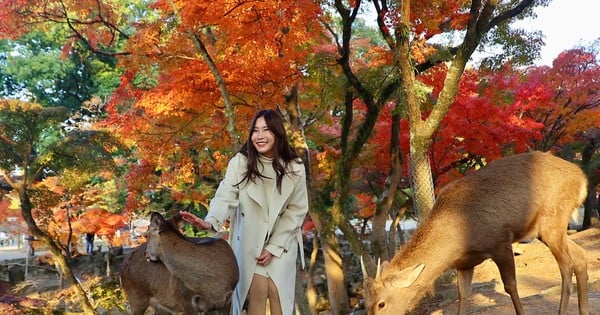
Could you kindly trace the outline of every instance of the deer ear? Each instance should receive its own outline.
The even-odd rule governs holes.
[[[177,213],[169,219],[167,220],[170,221],[176,226],[180,229],[183,229],[185,225],[186,221],[185,222],[181,215],[182,214]]]
[[[150,222],[150,227],[148,228],[156,230],[161,231],[165,223],[164,218],[157,212],[153,212],[151,213]]]
[[[420,275],[425,267],[425,264],[418,264],[404,269],[397,274],[395,276],[391,282],[391,286],[397,288],[406,288],[412,285]]]

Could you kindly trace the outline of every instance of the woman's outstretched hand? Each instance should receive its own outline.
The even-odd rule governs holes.
[[[208,222],[187,211],[180,211],[180,214],[183,219],[198,228],[203,230],[207,230],[213,227],[212,226],[209,222]]]

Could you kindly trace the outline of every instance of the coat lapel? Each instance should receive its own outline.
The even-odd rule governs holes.
[[[249,197],[257,203],[258,203],[259,207],[263,209],[265,208],[266,204],[263,188],[253,182],[248,182],[247,192],[249,196]]]
[[[247,193],[251,199],[257,203],[261,209],[265,209],[264,213],[267,217],[267,211],[272,212],[269,216],[269,222],[273,224],[284,209],[286,203],[289,197],[295,189],[296,183],[298,177],[292,174],[284,176],[282,181],[281,194],[276,191],[274,197],[270,204],[270,209],[266,209],[267,202],[266,202],[263,189],[258,180],[257,183],[249,182],[247,189]],[[291,167],[294,173],[301,171],[292,161]]]
[[[282,181],[281,194],[277,192],[275,193],[275,197],[270,206],[271,210],[271,213],[273,213],[273,217],[276,217],[284,210],[285,204],[293,191],[295,186],[295,182],[289,176],[285,176]]]

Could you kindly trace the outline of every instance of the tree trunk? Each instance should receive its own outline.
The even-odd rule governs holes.
[[[215,61],[209,53],[200,34],[199,34],[194,30],[186,28],[186,33],[192,41],[197,50],[203,58],[217,83],[222,97],[225,108],[225,114],[228,120],[227,129],[232,141],[234,151],[237,151],[241,145],[241,139],[236,129],[235,115],[228,88],[226,83],[217,66]],[[173,1],[169,1],[170,4],[177,18],[181,23],[181,17],[179,11]]]
[[[347,291],[345,287],[343,265],[339,251],[337,251],[338,243],[334,233],[326,231],[327,227],[332,226],[331,221],[324,217],[321,211],[316,211],[319,204],[316,200],[316,196],[312,180],[310,158],[304,132],[301,114],[298,104],[298,91],[297,86],[293,86],[291,93],[286,98],[287,112],[292,131],[292,144],[298,153],[303,159],[307,175],[307,184],[309,195],[309,214],[314,222],[317,233],[314,237],[319,237],[321,245],[323,249],[327,278],[329,298],[332,308],[333,314],[346,314],[349,312]],[[308,303],[312,314],[316,313],[316,297],[306,295],[307,299],[302,302]],[[309,283],[307,288],[314,288],[312,276],[312,270],[309,269],[307,280]],[[306,293],[314,294],[313,290]]]
[[[400,21],[395,28],[396,45],[397,49],[394,54],[394,60],[400,69],[402,80],[402,92],[405,97],[410,127],[410,162],[415,206],[421,218],[427,216],[433,204],[433,184],[431,174],[431,169],[427,152],[434,133],[439,127],[443,118],[454,101],[459,90],[459,83],[468,61],[484,36],[494,27],[515,17],[534,4],[533,0],[523,0],[495,15],[499,1],[473,2],[470,8],[469,19],[463,41],[458,47],[449,67],[441,90],[428,116],[424,118],[424,114],[421,110],[424,101],[418,97],[418,85],[415,79],[415,67],[410,63],[414,59],[411,54],[410,32],[411,22],[411,0],[402,0],[400,7]]]
[[[586,229],[590,227],[594,223],[598,222],[599,217],[598,208],[597,210],[598,203],[596,184],[589,175],[590,173],[589,167],[592,160],[593,156],[597,149],[600,145],[600,140],[590,136],[587,143],[582,152],[582,167],[586,172],[590,181],[588,185],[588,194],[584,203],[584,217],[582,225],[582,229]]]
[[[196,47],[200,53],[202,55],[218,85],[222,96],[225,107],[225,114],[228,119],[227,129],[232,141],[234,151],[238,150],[241,145],[241,139],[235,127],[235,115],[232,102],[231,101],[227,85],[217,67],[216,64],[210,55],[201,38],[191,30],[188,30],[188,34],[192,39]]]
[[[582,227],[582,229],[586,229],[590,227],[599,221],[598,206],[598,199],[596,193],[596,186],[591,184],[590,184],[588,188],[588,194],[585,201],[584,206],[584,217]]]
[[[56,263],[59,267],[63,275],[72,286],[83,310],[83,313],[87,315],[91,315],[95,314],[95,311],[89,300],[85,291],[75,277],[71,270],[65,257],[62,253],[60,248],[54,243],[50,236],[39,228],[32,217],[32,205],[26,191],[26,187],[19,187],[18,189],[21,206],[21,211],[30,232],[46,244],[49,248],[54,257]]]
[[[313,278],[317,258],[319,250],[319,243],[317,233],[315,233],[312,241],[313,247],[310,258],[309,263],[309,268],[307,274],[307,285],[306,294],[307,300],[309,307],[309,313],[312,315],[318,315],[316,308],[318,300],[318,293],[315,287]]]
[[[391,164],[389,173],[385,183],[384,191],[378,201],[375,215],[373,219],[372,228],[372,252],[374,256],[383,260],[389,260],[394,253],[391,249],[395,246],[388,246],[388,242],[389,238],[386,238],[386,233],[385,229],[387,220],[389,216],[402,175],[402,161],[400,147],[400,122],[401,118],[399,114],[394,114],[392,118],[390,146],[390,162]]]
[[[402,1],[402,16],[401,21],[397,27],[395,34],[397,41],[397,51],[394,56],[400,70],[403,84],[402,89],[403,100],[406,106],[408,113],[410,136],[409,169],[411,181],[411,187],[413,191],[413,200],[415,209],[421,218],[426,217],[431,209],[434,200],[432,174],[428,156],[428,149],[431,139],[432,134],[431,129],[438,127],[425,123],[422,118],[421,103],[417,94],[417,87],[415,75],[411,62],[410,39],[410,1]]]
[[[333,224],[330,220],[326,219],[324,215],[319,215],[315,210],[311,216],[318,234],[319,242],[323,253],[327,280],[328,297],[331,307],[332,314],[349,314],[350,312],[348,301],[348,296],[345,282],[345,278],[342,259],[340,252],[338,241],[332,229]],[[310,311],[314,314],[317,310],[313,307]],[[313,281],[312,278],[308,280]],[[315,304],[316,307],[316,299]]]
[[[71,221],[71,213],[70,196],[70,192],[67,192],[66,198],[66,211],[67,213],[66,218],[68,229],[68,234],[66,248],[66,256],[68,259],[72,258],[72,252],[73,248],[72,239],[73,231]]]
[[[324,258],[328,286],[329,300],[332,314],[349,314],[350,310],[348,302],[348,298],[346,286],[344,280],[345,276],[343,268],[343,263],[339,248],[337,239],[333,234],[325,238],[320,237]]]
[[[304,289],[303,283],[303,279],[306,277],[307,271],[306,269],[302,269],[301,265],[297,264],[296,269],[295,294],[295,302],[296,314],[310,314],[310,306],[308,302],[308,297]],[[301,247],[300,250],[304,250]]]
[[[428,155],[428,145],[419,144],[424,140],[419,141],[415,140],[411,136],[410,147],[410,160],[411,186],[413,190],[413,198],[414,206],[419,216],[420,220],[427,217],[433,206],[435,198],[430,161]]]

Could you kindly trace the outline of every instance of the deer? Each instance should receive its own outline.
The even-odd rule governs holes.
[[[122,263],[120,273],[121,285],[125,292],[127,297],[132,315],[143,315],[149,307],[153,307],[155,315],[179,313],[191,314],[199,313],[193,303],[195,293],[185,286],[184,282],[172,275],[162,262],[148,262],[146,258],[146,243],[143,243],[132,250],[125,258]]]
[[[232,295],[239,279],[239,269],[234,253],[227,241],[221,238],[208,238],[199,243],[190,241],[181,233],[176,225],[168,221],[158,212],[151,212],[150,223],[147,234],[146,251],[146,257],[152,262],[161,262],[168,271],[170,275],[180,280],[186,288],[193,292],[192,302],[196,312],[203,312],[216,311],[220,314],[230,314]]]
[[[183,281],[178,278],[173,276],[161,261],[149,262],[146,256],[146,251],[147,243],[143,243],[131,251],[125,258],[121,265],[120,274],[121,285],[125,292],[133,315],[141,315],[145,314],[146,310],[151,307],[154,311],[154,315],[179,313],[190,314],[194,314],[200,312],[194,304],[196,298],[196,294],[186,286]],[[177,215],[166,220],[171,225],[176,227],[177,229],[181,228],[184,222],[180,216]],[[205,246],[209,243],[213,243],[212,238],[187,238],[200,246]]]
[[[377,265],[377,270],[374,278],[369,277],[361,257],[365,306],[368,314],[405,314],[414,309],[424,296],[432,290],[434,281],[445,271],[455,268],[459,303],[459,314],[467,314],[467,305],[475,266],[490,258],[498,267],[505,292],[511,297],[516,314],[525,314],[518,292],[512,243],[537,238],[549,248],[559,267],[562,281],[559,314],[566,315],[569,299],[572,289],[572,274],[576,276],[579,314],[589,314],[587,260],[585,251],[567,236],[567,227],[571,213],[582,204],[587,194],[587,177],[577,165],[548,153],[535,151],[502,158],[492,162],[478,170],[450,183],[439,192],[431,212],[421,222],[410,240],[395,253],[391,260]]]

